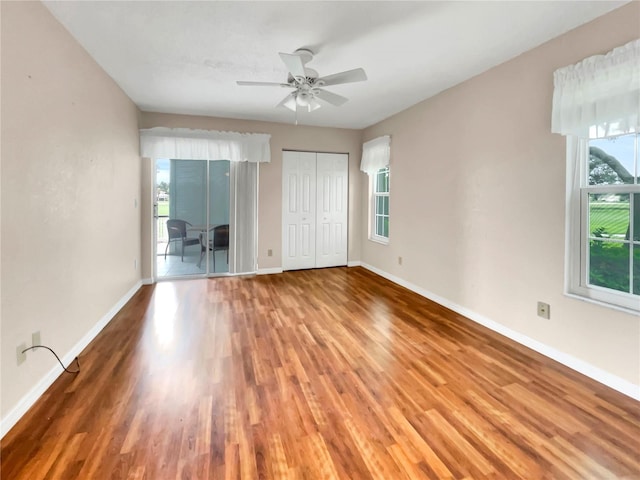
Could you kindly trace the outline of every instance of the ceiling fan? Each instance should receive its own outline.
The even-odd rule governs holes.
[[[283,53],[279,54],[288,69],[289,73],[286,83],[243,81],[236,81],[239,86],[276,86],[294,89],[277,106],[285,107],[297,113],[299,107],[311,112],[323,106],[318,100],[321,100],[335,106],[342,106],[348,99],[344,97],[323,89],[322,87],[368,80],[365,71],[361,68],[341,72],[323,77],[319,77],[318,72],[305,66],[313,57],[313,52],[307,49],[298,49],[292,54]]]

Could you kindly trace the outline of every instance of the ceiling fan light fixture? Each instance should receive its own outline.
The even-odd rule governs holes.
[[[309,107],[310,104],[313,99],[313,96],[306,91],[300,91],[296,96],[296,102],[298,106],[303,107]]]
[[[316,110],[322,106],[315,98],[312,98],[310,102],[309,103],[309,111],[313,111]]]
[[[291,96],[281,105],[295,112],[297,108],[297,104],[296,100],[294,96]]]

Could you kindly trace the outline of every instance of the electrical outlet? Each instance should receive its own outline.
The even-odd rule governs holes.
[[[272,249],[268,249],[267,254],[267,256],[271,257],[273,255],[273,251]]]
[[[33,333],[32,334],[32,346],[37,346],[41,345],[41,336],[40,331],[38,331]]]
[[[401,265],[402,265],[403,260],[402,256],[399,256],[398,259],[398,264]]]
[[[550,319],[550,305],[546,303],[542,302],[538,302],[537,305],[537,315],[542,318],[549,319]]]
[[[19,365],[26,361],[26,352],[22,353],[27,347],[25,343],[23,342],[22,344],[18,345],[16,349],[17,361],[17,365]]]

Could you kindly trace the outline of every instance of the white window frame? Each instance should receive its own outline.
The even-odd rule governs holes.
[[[369,190],[370,194],[369,211],[369,240],[387,245],[389,242],[389,237],[376,234],[376,217],[378,216],[390,218],[390,210],[388,214],[377,214],[377,197],[386,197],[390,199],[390,170],[389,165],[385,167],[380,169],[373,174],[369,175]],[[376,183],[378,175],[385,170],[388,172],[389,178],[388,187],[389,187],[387,192],[376,192]]]
[[[640,315],[640,295],[622,292],[607,288],[589,284],[589,209],[588,194],[608,192],[624,194],[640,194],[640,184],[600,185],[588,185],[589,150],[588,139],[571,136],[567,136],[567,189],[565,294],[574,297],[604,305],[619,310]],[[630,244],[640,246],[640,242],[634,240],[633,229],[640,227],[633,225],[635,215],[633,210],[634,202],[630,200],[630,215],[631,229]],[[638,161],[638,140],[636,140],[636,161]],[[633,286],[633,271],[630,271],[630,282]]]

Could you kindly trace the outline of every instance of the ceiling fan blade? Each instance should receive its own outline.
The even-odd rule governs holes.
[[[286,83],[267,82],[245,81],[236,81],[237,85],[244,86],[270,86],[289,87],[293,88],[293,86]]]
[[[348,83],[363,81],[368,80],[365,71],[361,68],[351,70],[342,72],[326,76],[318,79],[316,83],[322,82],[320,86],[327,86]]]
[[[309,112],[314,111],[321,107],[322,106],[320,102],[319,102],[314,98],[312,98],[309,104],[308,109]]]
[[[332,105],[337,106],[341,106],[349,100],[344,97],[328,91],[320,89],[318,89],[316,96],[321,99]]]
[[[284,107],[289,109],[295,112],[297,108],[297,106],[295,96],[292,92],[282,100],[277,106],[278,107]]]
[[[279,53],[282,60],[285,64],[289,72],[294,77],[306,77],[304,66],[302,59],[300,55],[294,54]]]

